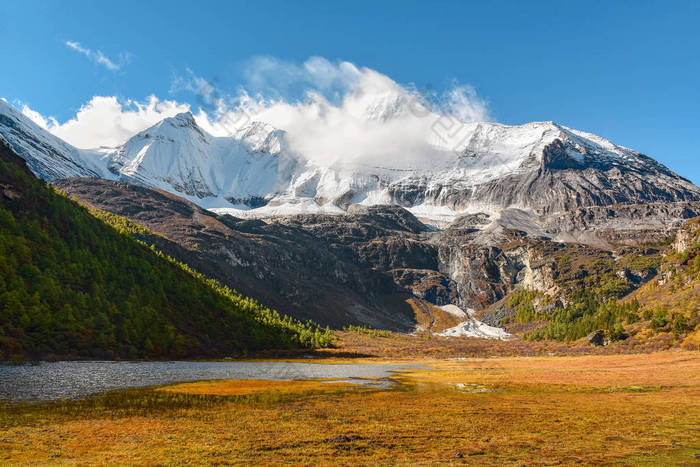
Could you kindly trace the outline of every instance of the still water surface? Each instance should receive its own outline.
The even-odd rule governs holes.
[[[66,361],[62,362],[43,362],[37,365],[6,366],[0,364],[0,399],[21,400],[41,400],[74,399],[118,389],[149,386],[191,381],[217,379],[252,379],[283,380],[331,378],[362,384],[389,385],[388,381],[365,380],[360,378],[387,378],[395,371],[417,366],[408,364],[401,365],[381,364],[323,364],[291,362],[129,362],[95,361],[83,362]]]

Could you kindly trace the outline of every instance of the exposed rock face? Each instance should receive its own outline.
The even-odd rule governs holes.
[[[547,234],[559,240],[602,245],[608,243],[639,244],[659,241],[668,237],[688,219],[700,216],[700,202],[681,202],[630,204],[581,208],[545,218],[544,223]]]
[[[593,332],[587,336],[587,341],[591,344],[595,346],[600,346],[607,345],[608,341],[605,331],[601,330],[598,330]]]
[[[245,220],[204,210],[185,200],[165,192],[117,182],[94,179],[69,179],[56,182],[58,188],[88,204],[129,218],[163,236],[153,240],[159,248],[213,277],[285,313],[331,325],[362,324],[401,330],[412,330],[414,314],[405,299],[412,298],[440,306],[454,304],[463,309],[485,310],[516,289],[536,290],[555,297],[559,292],[553,254],[567,248],[573,256],[612,255],[593,246],[567,246],[553,239],[563,230],[583,238],[604,239],[613,222],[629,226],[642,221],[654,238],[663,236],[698,208],[694,203],[625,206],[583,210],[571,217],[547,216],[531,217],[519,210],[507,210],[498,215],[476,214],[462,217],[445,229],[436,231],[428,228],[407,211],[397,206],[349,206],[346,215],[298,215],[259,220]],[[620,272],[636,283],[643,283],[650,272],[620,268]],[[510,312],[503,308],[480,318],[488,324],[494,325]]]
[[[391,201],[411,209],[413,205],[421,203],[446,206],[458,212],[480,208],[487,212],[508,208],[534,211],[539,214],[567,213],[576,209],[603,206],[657,202],[698,201],[700,192],[693,184],[647,156],[619,147],[611,147],[609,142],[591,135],[581,138],[581,133],[552,124],[554,135],[544,133],[541,137],[541,153],[533,151],[519,163],[518,169],[481,183],[471,184],[461,180],[446,180],[443,185],[424,178],[411,178],[391,187]],[[486,157],[475,152],[475,157]]]
[[[685,224],[680,227],[677,232],[673,244],[673,248],[677,253],[681,253],[690,248],[693,244],[697,242],[700,237],[700,229],[698,229],[696,223],[691,223],[689,224]]]

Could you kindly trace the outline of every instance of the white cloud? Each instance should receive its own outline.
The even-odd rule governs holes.
[[[25,104],[22,104],[21,110],[23,114],[31,119],[35,123],[44,129],[48,130],[52,127],[58,125],[58,122],[52,117],[44,118],[39,112],[35,111],[29,107]]]
[[[256,57],[249,62],[245,69],[245,76],[247,80],[247,87],[254,92],[258,92],[276,97],[288,96],[296,92],[311,89],[319,91],[332,97],[339,97],[348,92],[361,76],[365,69],[361,70],[349,62],[343,62],[333,63],[323,57],[311,57],[302,64],[288,62],[272,57]]]
[[[451,124],[466,125],[470,122],[490,120],[487,105],[470,86],[457,84],[443,93],[426,96],[420,94],[413,86],[400,84],[382,73],[347,62],[332,62],[316,56],[299,65],[266,57],[253,60],[245,73],[249,84],[232,95],[223,93],[212,83],[187,70],[187,76],[174,79],[170,92],[185,91],[197,95],[195,120],[205,131],[218,136],[232,135],[244,125],[253,121],[262,121],[287,132],[291,150],[317,163],[324,164],[347,162],[397,166],[428,163],[455,148],[456,141],[451,141],[436,132],[436,123],[448,118]],[[122,105],[115,97],[95,97],[80,109],[73,119],[60,124],[25,107],[24,113],[57,136],[78,147],[114,146],[122,143],[131,136],[167,117],[189,110],[189,105],[152,97],[146,102],[128,101]]]
[[[46,118],[25,105],[22,109],[23,114],[58,137],[79,148],[92,148],[100,146],[116,146],[122,143],[135,134],[157,123],[163,119],[189,110],[189,105],[166,100],[160,100],[154,96],[150,96],[147,101],[141,102],[129,100],[123,104],[115,97],[95,96],[86,104],[81,107],[74,118],[60,124],[52,117]]]
[[[474,88],[469,85],[461,85],[455,84],[452,89],[445,93],[447,98],[446,107],[447,112],[453,115],[458,119],[465,122],[482,121],[488,118],[488,114],[485,102],[478,97]]]
[[[130,55],[127,53],[120,54],[120,63],[118,64],[104,55],[103,51],[97,50],[94,51],[84,47],[78,42],[72,41],[66,41],[64,45],[84,55],[93,61],[103,66],[111,71],[116,71],[120,69],[123,63],[129,60]]]
[[[445,150],[458,149],[460,132],[456,131],[453,136],[438,133],[435,128],[438,121],[447,117],[451,124],[464,125],[470,122],[490,120],[487,105],[470,86],[456,84],[441,95],[423,96],[412,86],[401,85],[387,76],[369,68],[359,68],[348,62],[333,62],[315,56],[299,66],[275,59],[265,58],[254,60],[247,75],[250,81],[250,88],[258,92],[253,95],[242,89],[237,95],[224,98],[219,95],[215,105],[196,115],[197,122],[210,133],[221,136],[232,134],[242,125],[251,121],[263,121],[288,132],[291,149],[313,161],[324,164],[346,162],[412,166],[417,163],[429,163],[431,158],[444,156]],[[303,84],[301,97],[284,98],[281,94],[294,92],[299,83]],[[198,77],[191,87],[195,90],[204,81],[207,94],[211,94],[212,85]]]

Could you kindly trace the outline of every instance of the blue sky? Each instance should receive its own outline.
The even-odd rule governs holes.
[[[516,124],[545,119],[595,133],[650,155],[696,183],[700,183],[697,137],[700,133],[700,1],[554,1],[434,2],[394,1],[370,2],[259,1],[241,2],[164,2],[0,1],[0,95],[64,123],[95,96],[114,96],[120,101],[144,101],[151,95],[197,106],[196,96],[172,84],[189,72],[211,81],[225,92],[235,93],[239,86],[251,87],[250,65],[258,57],[272,57],[286,64],[302,64],[313,56],[323,57],[333,63],[348,62],[377,71],[402,84],[441,91],[459,84],[470,85],[487,107],[489,117],[501,123]],[[280,93],[294,94],[297,88],[277,83]]]

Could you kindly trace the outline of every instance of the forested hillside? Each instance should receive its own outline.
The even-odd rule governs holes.
[[[326,345],[331,337],[315,325],[286,318],[237,293],[210,280],[139,242],[127,232],[116,229],[34,177],[20,158],[0,141],[0,360],[22,357],[162,358],[235,355],[266,349],[299,348]]]

